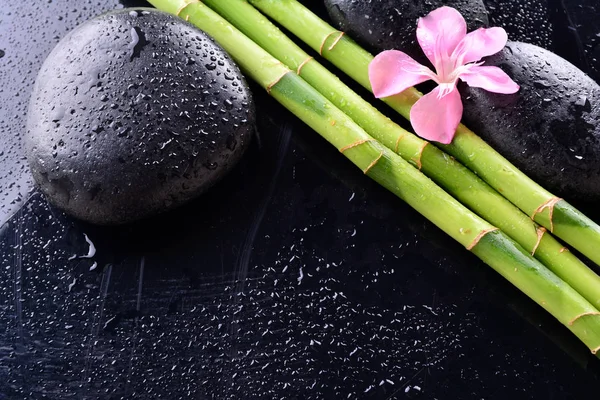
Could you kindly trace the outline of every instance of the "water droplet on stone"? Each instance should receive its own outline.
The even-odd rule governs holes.
[[[584,95],[579,95],[575,103],[575,105],[581,108],[590,108],[591,106],[589,99]]]

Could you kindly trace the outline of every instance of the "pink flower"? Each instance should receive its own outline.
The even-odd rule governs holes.
[[[463,109],[460,95],[456,87],[459,78],[472,87],[478,87],[492,92],[508,94],[517,92],[520,88],[511,78],[498,67],[482,66],[483,62],[475,62],[482,58],[499,52],[507,43],[507,35],[504,29],[495,27],[487,29],[481,28],[468,34],[465,20],[457,10],[444,6],[433,11],[418,21],[417,39],[426,56],[435,67],[436,72],[418,63],[405,53],[395,50],[384,51],[376,56],[369,66],[369,76],[374,95],[378,98],[386,97],[397,94],[415,85],[431,79],[439,85],[435,89],[417,101],[410,110],[410,118],[412,126],[418,135],[428,140],[449,144],[452,140],[462,117]]]

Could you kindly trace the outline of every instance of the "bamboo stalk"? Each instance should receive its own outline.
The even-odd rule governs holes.
[[[524,212],[533,220],[579,251],[600,266],[600,226],[594,222],[564,200],[558,198],[534,182],[488,145],[468,128],[460,124],[453,141],[450,145],[435,144],[443,150],[457,159]],[[368,74],[368,66],[374,57],[345,35],[340,37],[340,33],[296,0],[247,0],[253,5],[291,32],[365,88],[371,90]],[[383,99],[387,104],[408,120],[411,106],[423,95],[412,87],[401,94]]]
[[[344,113],[296,74],[280,63],[255,43],[201,2],[189,3],[185,0],[150,0],[152,4],[162,10],[176,14],[194,24],[211,36],[225,49],[244,71],[280,103],[338,149],[348,148],[342,153],[367,175],[402,199],[493,268],[553,315],[581,340],[594,354],[600,349],[600,319],[598,310],[567,284],[546,268],[506,235],[467,209],[403,159],[371,137]]]
[[[299,75],[350,117],[370,135],[411,163],[458,200],[480,216],[502,230],[594,305],[600,309],[600,277],[542,228],[468,169],[436,147],[398,126],[353,91],[292,41],[264,16],[244,0],[204,0],[205,4],[225,18],[256,43]]]

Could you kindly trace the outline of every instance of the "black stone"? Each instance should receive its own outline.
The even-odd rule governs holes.
[[[459,85],[464,105],[464,122],[493,147],[538,183],[562,197],[589,201],[600,200],[600,86],[576,67],[555,54],[534,45],[518,42],[510,42],[503,51],[484,60],[486,65],[497,65],[522,87],[515,95],[496,94],[477,88],[471,88],[463,84]]]
[[[191,25],[171,15],[150,9],[128,9],[104,14],[84,23],[63,38],[44,62],[37,78],[30,103],[27,123],[26,144],[27,155],[35,181],[50,202],[75,217],[97,224],[119,224],[139,219],[174,208],[196,197],[224,176],[239,161],[251,138],[255,121],[253,102],[248,87],[236,65],[212,39]]]
[[[431,0],[427,1],[401,0],[324,0],[330,16],[337,28],[347,33],[370,51],[375,53],[385,50],[394,49],[403,51],[422,63],[428,62],[416,40],[416,31],[418,18],[425,16],[432,11],[442,6],[449,6],[457,9],[465,18],[469,31],[488,25],[488,15],[485,6],[481,0]]]

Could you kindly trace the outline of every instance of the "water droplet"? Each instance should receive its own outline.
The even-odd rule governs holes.
[[[57,122],[64,118],[65,112],[66,111],[64,107],[62,106],[57,106],[54,111],[54,113],[52,117],[52,122]]]
[[[226,145],[229,150],[234,151],[237,146],[237,140],[235,136],[235,135],[231,134],[233,135],[229,135],[226,141]]]
[[[128,44],[129,54],[130,59],[131,61],[134,57],[135,48],[139,42],[139,35],[135,27],[132,27],[130,31],[131,37],[131,42]]]
[[[576,106],[587,109],[591,107],[591,105],[589,99],[584,95],[580,95],[576,101],[575,104]]]

